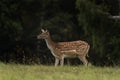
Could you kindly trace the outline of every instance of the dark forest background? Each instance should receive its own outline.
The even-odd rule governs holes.
[[[83,40],[88,42],[91,46],[88,59],[91,64],[99,66],[109,66],[120,65],[120,19],[113,19],[109,17],[111,16],[120,15],[120,0],[0,0],[0,60],[1,62],[10,63],[31,64],[53,64],[54,62],[54,58],[48,49],[44,40],[37,40],[36,36],[41,33],[40,29],[42,28],[47,29],[50,31],[53,41],[58,42],[64,41]],[[81,62],[77,59],[66,59],[66,63],[68,64],[68,60],[69,60],[69,64],[81,64]]]

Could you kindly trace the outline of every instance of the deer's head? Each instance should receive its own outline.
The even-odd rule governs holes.
[[[41,29],[42,33],[37,36],[37,39],[48,39],[50,35],[48,30]]]

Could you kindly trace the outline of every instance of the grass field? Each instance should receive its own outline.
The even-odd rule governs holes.
[[[87,67],[81,66],[69,66],[57,67],[51,66],[35,65],[28,65],[12,64],[6,64],[0,63],[0,80],[120,80],[120,67],[97,67],[91,66]]]

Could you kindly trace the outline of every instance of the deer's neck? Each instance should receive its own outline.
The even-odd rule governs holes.
[[[52,40],[50,36],[49,37],[48,39],[45,39],[47,46],[51,51],[53,49],[55,44]]]

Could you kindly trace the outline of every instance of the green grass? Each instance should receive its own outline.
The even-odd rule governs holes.
[[[120,80],[120,67],[97,67],[91,66],[87,67],[81,66],[69,66],[57,67],[51,66],[35,65],[24,65],[10,64],[6,64],[0,63],[0,80]]]

